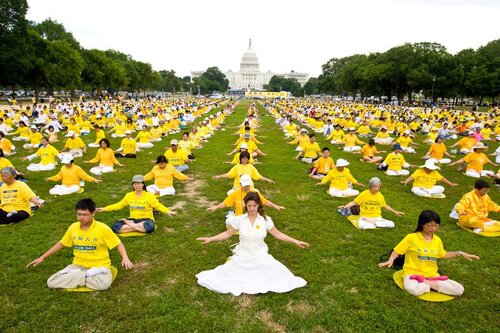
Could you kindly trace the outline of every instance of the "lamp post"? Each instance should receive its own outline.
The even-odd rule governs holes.
[[[432,83],[431,98],[431,109],[433,110],[434,93],[434,91],[435,81],[436,79],[435,74],[432,79]]]

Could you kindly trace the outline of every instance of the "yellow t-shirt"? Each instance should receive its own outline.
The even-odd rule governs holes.
[[[93,220],[91,226],[86,230],[82,230],[80,226],[80,222],[73,223],[68,229],[60,242],[64,246],[73,248],[73,264],[87,268],[94,267],[111,267],[111,261],[109,257],[108,249],[112,249],[121,244],[120,240],[106,224]]]
[[[81,179],[86,181],[93,182],[96,180],[90,176],[80,167],[74,164],[69,168],[65,165],[61,168],[59,173],[54,176],[47,178],[52,181],[57,181],[62,180],[62,185],[66,186],[70,186],[79,185]]]
[[[439,181],[443,178],[436,170],[431,171],[430,173],[426,173],[423,169],[418,169],[410,176],[415,179],[414,180],[413,187],[422,187],[427,189],[431,188]]]
[[[114,154],[113,150],[109,148],[104,149],[100,148],[99,148],[94,159],[88,161],[91,163],[95,163],[100,161],[100,165],[107,166],[112,166],[119,163]]]
[[[226,207],[234,207],[235,214],[236,216],[244,214],[243,213],[243,209],[245,205],[244,202],[245,195],[249,194],[245,192],[240,188],[230,194],[223,202],[224,203]],[[267,201],[260,193],[251,187],[250,191],[248,192],[257,192],[262,202],[264,205]]]
[[[380,192],[373,194],[369,190],[365,190],[357,196],[354,200],[360,207],[360,217],[381,217],[381,208],[387,205],[383,196]]]
[[[66,142],[64,148],[73,149],[82,149],[86,146],[80,137],[71,138],[71,137],[66,140]]]
[[[330,157],[326,158],[320,157],[315,161],[314,168],[316,168],[318,173],[326,175],[331,170],[334,168],[334,163],[332,158]]]
[[[127,193],[123,199],[119,202],[115,204],[109,205],[104,208],[105,211],[112,211],[121,209],[128,206],[130,211],[130,218],[138,219],[147,218],[154,220],[153,208],[165,214],[167,214],[170,210],[158,201],[154,194],[150,193],[144,190],[139,198],[135,192],[136,191]]]
[[[32,145],[36,145],[40,144],[43,137],[41,133],[37,131],[38,132],[30,132],[29,136],[30,144]]]
[[[473,138],[466,137],[464,138],[463,138],[459,141],[458,142],[461,148],[461,149],[465,149],[472,150],[472,146],[473,147],[477,144],[477,140]]]
[[[241,188],[240,181],[240,179],[241,175],[245,174],[249,175],[252,179],[257,180],[261,178],[260,174],[254,166],[250,164],[242,165],[244,164],[236,164],[227,174],[227,175],[230,179],[234,179],[233,186],[233,188]],[[253,180],[251,186],[252,187],[254,187]]]
[[[430,148],[429,153],[430,153],[430,157],[435,159],[440,160],[442,159],[447,149],[444,143],[438,144],[440,143],[433,143]]]
[[[384,162],[388,164],[388,170],[391,170],[398,171],[402,170],[402,167],[406,162],[402,154],[396,154],[392,152],[393,153],[389,153]]]
[[[46,147],[41,147],[37,150],[36,154],[40,156],[41,158],[41,164],[44,165],[55,163],[55,160],[59,153],[56,148],[51,145],[47,145]]]
[[[136,152],[137,143],[134,139],[130,138],[132,139],[123,138],[120,146],[123,148],[122,153],[127,154],[135,154]]]
[[[173,166],[177,166],[185,164],[188,159],[187,155],[186,154],[183,150],[178,148],[176,152],[175,153],[170,149],[167,150],[164,155],[165,155],[168,160],[168,163]]]
[[[344,131],[342,130],[333,130],[329,136],[328,135],[327,140],[333,140],[331,141],[341,142],[343,139],[345,135]]]
[[[0,209],[1,209],[7,212],[16,211],[24,211],[32,215],[30,204],[30,200],[34,197],[36,197],[35,193],[29,188],[27,184],[19,181],[15,181],[10,185],[3,183],[0,187]]]
[[[369,146],[371,145],[367,144],[362,147],[361,152],[362,152],[364,157],[372,157],[376,155],[377,153],[377,149],[375,145],[373,146]]]
[[[302,151],[304,152],[304,156],[302,157],[309,158],[316,158],[318,157],[318,153],[322,151],[321,150],[317,142],[312,143],[310,142],[306,142],[302,147]]]
[[[344,168],[341,173],[337,168],[333,168],[327,175],[327,176],[322,179],[321,184],[325,184],[329,181],[331,181],[330,188],[334,188],[336,189],[343,190],[347,189],[349,185],[348,183],[357,183],[357,180],[353,178],[348,168]]]
[[[148,143],[152,137],[152,134],[150,132],[146,131],[139,131],[137,135],[137,139],[139,139],[139,142],[142,143]]]
[[[478,172],[484,171],[483,170],[483,166],[488,162],[488,158],[484,153],[474,152],[465,156],[463,160],[467,163],[467,166],[466,171],[473,169]]]
[[[189,155],[192,153],[192,149],[196,148],[197,144],[194,142],[190,140],[184,141],[186,140],[180,140],[178,143],[180,149],[181,149],[187,154],[185,155]]]
[[[157,165],[148,173],[144,177],[145,180],[148,181],[154,178],[154,183],[158,188],[162,189],[173,186],[173,177],[180,180],[184,180],[188,179],[188,177],[175,169],[172,165],[168,164],[162,169]]]
[[[412,141],[412,139],[408,136],[409,137],[402,136],[398,138],[396,142],[400,144],[403,147],[407,149]]]
[[[14,167],[12,163],[7,158],[3,157],[1,158],[0,159],[0,170],[1,170],[6,167]]]
[[[442,258],[446,255],[441,239],[435,234],[430,242],[426,241],[420,232],[416,232],[407,235],[393,250],[400,255],[406,254],[403,269],[403,274],[404,276],[416,274],[426,277],[432,277],[439,276],[438,272],[437,259]]]

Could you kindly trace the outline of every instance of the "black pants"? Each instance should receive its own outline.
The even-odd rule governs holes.
[[[25,211],[19,211],[7,217],[7,213],[8,215],[10,213],[5,211],[1,209],[0,210],[0,224],[4,224],[17,223],[26,219],[30,217],[29,213]]]
[[[123,155],[120,153],[115,153],[115,157],[118,158],[135,158],[138,156],[135,154],[127,154]]]

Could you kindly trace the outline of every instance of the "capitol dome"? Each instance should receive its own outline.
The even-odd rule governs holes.
[[[244,54],[241,61],[240,66],[240,71],[245,72],[259,72],[259,64],[257,56],[255,52],[253,51],[251,43],[251,38],[249,41],[249,46],[247,50]]]

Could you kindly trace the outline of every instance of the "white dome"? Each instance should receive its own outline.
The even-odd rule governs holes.
[[[240,67],[240,71],[253,71],[251,72],[259,71],[259,62],[256,54],[253,50],[251,44],[251,38],[249,42],[249,47],[245,53],[244,54],[241,61]]]

